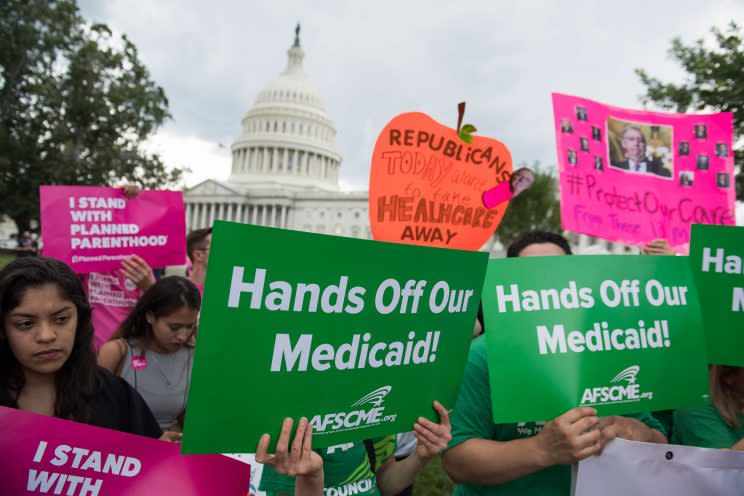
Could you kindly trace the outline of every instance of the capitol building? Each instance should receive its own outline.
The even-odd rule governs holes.
[[[226,183],[209,179],[184,192],[188,230],[211,226],[215,219],[313,232],[371,239],[367,205],[367,192],[342,192],[339,187],[339,175],[342,159],[334,144],[336,130],[326,111],[322,97],[303,70],[304,52],[300,45],[298,28],[294,43],[289,49],[287,68],[259,93],[253,106],[242,119],[242,135],[231,145],[232,159],[231,173]]]
[[[184,191],[187,230],[208,227],[216,220],[220,220],[351,237],[372,239],[368,216],[368,195],[366,191],[344,192],[339,189],[339,174],[343,159],[334,146],[336,130],[328,115],[320,93],[303,70],[304,52],[300,45],[298,25],[293,46],[289,47],[287,68],[259,92],[253,106],[242,119],[242,134],[231,146],[232,158],[231,173],[226,183],[210,179]],[[575,248],[578,253],[627,253],[636,249],[580,234]],[[493,235],[483,248],[495,255],[504,255],[504,249]]]

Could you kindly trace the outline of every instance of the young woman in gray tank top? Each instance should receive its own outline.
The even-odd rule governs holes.
[[[193,360],[193,349],[190,345],[196,326],[201,302],[199,291],[188,279],[176,275],[162,279],[147,290],[138,301],[132,312],[99,352],[98,364],[120,376],[133,386],[145,400],[163,430],[168,432],[173,431],[174,424],[185,408]],[[169,439],[180,440],[180,434],[171,432]]]

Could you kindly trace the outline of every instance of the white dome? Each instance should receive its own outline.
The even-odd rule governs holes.
[[[320,93],[305,74],[302,65],[304,53],[299,43],[299,26],[294,44],[288,51],[288,65],[278,78],[269,83],[258,95],[253,106],[242,119],[243,134],[232,146],[233,164],[230,182],[288,189],[338,189],[338,176],[341,158],[335,148],[334,141],[336,130],[328,116]]]
[[[278,105],[294,104],[312,107],[327,117],[325,106],[319,91],[312,83],[302,69],[301,62],[304,55],[300,47],[292,47],[289,51],[290,64],[287,68],[278,78],[267,84],[257,97],[254,106],[280,104]],[[291,62],[293,56],[292,51],[299,52],[294,54],[300,61],[300,65],[292,67]]]

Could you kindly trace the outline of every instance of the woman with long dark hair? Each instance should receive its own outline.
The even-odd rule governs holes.
[[[126,380],[146,401],[163,431],[171,431],[174,423],[185,408],[193,360],[193,348],[188,344],[195,331],[201,303],[199,291],[192,282],[183,277],[171,276],[162,279],[146,290],[133,309],[111,338],[99,351],[98,364]]]
[[[14,260],[0,271],[0,406],[13,408],[150,437],[160,437],[162,432],[144,401],[126,382],[97,367],[92,345],[93,331],[90,308],[80,279],[67,265],[54,259],[43,257],[26,257]]]

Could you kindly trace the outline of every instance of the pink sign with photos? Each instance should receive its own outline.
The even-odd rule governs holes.
[[[733,141],[733,114],[727,113],[699,115],[675,114],[631,110],[605,105],[585,98],[553,93],[553,103],[560,183],[562,224],[565,229],[630,245],[643,245],[655,239],[666,239],[677,252],[687,253],[689,248],[690,227],[692,223],[735,225],[735,199]]]

